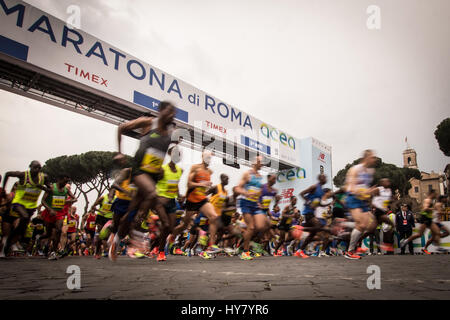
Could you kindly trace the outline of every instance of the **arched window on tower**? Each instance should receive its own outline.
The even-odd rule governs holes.
[[[407,161],[409,166],[410,164],[411,166],[411,160],[412,162],[411,157],[408,157]]]

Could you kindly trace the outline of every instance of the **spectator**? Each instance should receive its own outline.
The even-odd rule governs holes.
[[[407,204],[402,204],[400,210],[396,215],[396,227],[399,234],[399,240],[406,239],[412,235],[412,231],[415,226],[413,213],[409,210]],[[414,254],[413,242],[409,242],[408,245],[410,254]],[[401,248],[402,256],[405,252],[405,247]]]

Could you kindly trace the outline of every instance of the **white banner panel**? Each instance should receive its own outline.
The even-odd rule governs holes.
[[[48,71],[107,94],[154,111],[161,100],[172,100],[178,108],[176,119],[192,127],[200,128],[211,134],[261,152],[274,159],[280,160],[292,165],[299,165],[299,141],[285,132],[259,120],[239,109],[143,61],[81,30],[71,29],[62,21],[21,1],[11,0],[0,0],[0,53],[6,54]],[[127,32],[125,25],[122,33]]]

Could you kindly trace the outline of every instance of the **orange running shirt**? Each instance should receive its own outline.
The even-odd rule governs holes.
[[[205,187],[195,187],[189,194],[187,198],[188,201],[197,203],[207,198],[206,194],[207,188]],[[210,181],[210,171],[201,168],[197,170],[193,180],[196,183]]]

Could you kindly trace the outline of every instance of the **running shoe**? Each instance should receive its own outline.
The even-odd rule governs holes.
[[[51,252],[51,253],[48,258],[48,260],[57,260],[58,258],[56,253],[55,252]]]
[[[274,257],[279,257],[283,255],[275,252],[273,254]]]
[[[203,251],[198,255],[204,259],[211,259],[211,257],[207,252]]]
[[[101,255],[99,254],[95,254],[94,258],[97,259],[101,259]]]
[[[159,252],[158,247],[154,247],[152,251],[151,252],[152,254],[156,256],[157,254],[158,256]]]
[[[235,250],[234,250],[231,248],[227,248],[229,247],[225,248],[224,249],[225,253],[229,255],[229,256],[233,256],[235,254]]]
[[[421,251],[425,254],[430,255],[431,255],[431,251],[430,253],[427,249],[423,248],[422,249]]]
[[[89,250],[87,249],[85,249],[83,253],[86,257],[87,256],[89,255]]]
[[[177,255],[184,255],[184,253],[180,248],[176,248],[174,251],[174,254]]]
[[[241,256],[240,254],[240,259],[245,260],[253,260],[253,258],[250,254],[249,252],[242,252]]]
[[[165,261],[167,260],[166,257],[165,253],[162,251],[161,252],[160,251],[156,260],[159,262],[160,261]]]
[[[380,245],[380,247],[381,249],[389,252],[393,252],[394,251],[394,247],[393,244],[384,243]]]
[[[134,254],[135,258],[140,259],[145,257],[145,256],[144,254],[137,250]]]
[[[356,254],[363,254],[367,253],[368,249],[366,248],[358,247],[356,250]]]
[[[256,254],[255,252],[253,256],[256,258],[261,256],[261,254],[257,252]]]
[[[302,250],[297,250],[294,255],[297,257],[305,259],[310,257]]]
[[[326,253],[327,252],[321,251],[318,256],[319,257],[328,257],[331,256]]]
[[[208,247],[206,251],[208,253],[217,253],[222,251],[222,249],[221,249],[216,245],[212,245]]]
[[[402,239],[400,242],[400,248],[403,248],[407,243],[407,239]]]
[[[350,251],[346,251],[348,252],[345,252],[344,257],[348,259],[355,260],[361,259],[361,256],[357,255]]]

